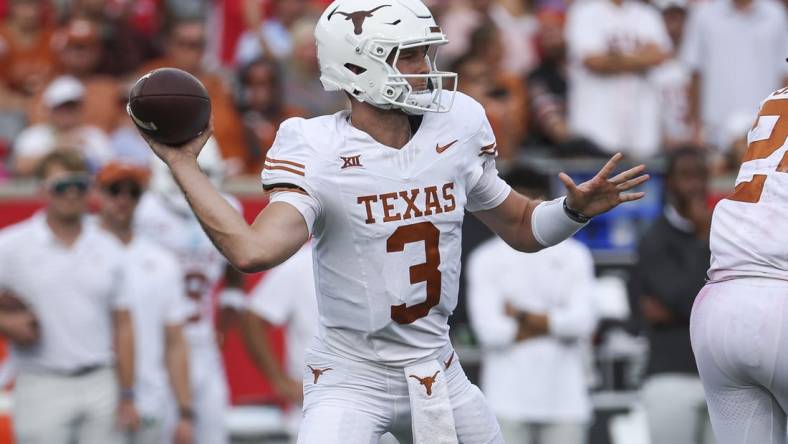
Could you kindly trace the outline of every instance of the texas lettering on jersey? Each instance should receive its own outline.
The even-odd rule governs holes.
[[[455,198],[452,192],[454,187],[454,183],[447,183],[440,187],[431,186],[375,195],[361,196],[357,198],[358,204],[363,206],[366,212],[365,223],[372,224],[378,221],[373,215],[373,207],[378,207],[384,216],[380,221],[384,223],[423,217],[454,211],[457,207]]]

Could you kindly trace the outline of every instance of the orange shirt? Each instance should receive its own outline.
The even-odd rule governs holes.
[[[53,30],[48,28],[42,29],[34,40],[28,43],[22,43],[5,23],[0,28],[0,78],[9,88],[21,93],[30,95],[40,91],[51,77],[56,67],[56,58],[51,46]]]

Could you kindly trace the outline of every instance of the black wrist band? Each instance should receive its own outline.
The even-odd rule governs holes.
[[[579,212],[568,207],[566,199],[563,199],[563,209],[565,213],[569,218],[578,223],[586,223],[590,221],[592,217],[586,216]]]
[[[120,396],[121,400],[128,401],[133,401],[134,399],[135,394],[134,389],[122,389],[120,393]]]
[[[178,411],[180,419],[184,419],[193,420],[194,418],[194,411],[189,407],[180,407]]]

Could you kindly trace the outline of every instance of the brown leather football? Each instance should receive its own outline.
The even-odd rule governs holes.
[[[185,71],[174,68],[162,68],[150,72],[139,79],[131,90],[127,107],[128,114],[140,130],[155,141],[168,145],[175,146],[181,145],[196,137],[208,127],[211,114],[211,103],[206,88],[197,78]]]

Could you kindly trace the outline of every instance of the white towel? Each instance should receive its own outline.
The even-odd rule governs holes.
[[[408,383],[412,422],[413,444],[458,444],[452,408],[445,375],[437,359],[405,368],[404,372]]]

